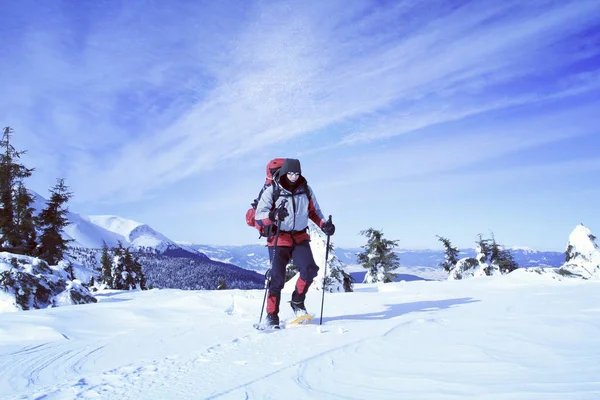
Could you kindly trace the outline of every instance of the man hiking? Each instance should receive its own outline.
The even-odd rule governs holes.
[[[291,299],[291,306],[297,317],[307,314],[304,302],[307,291],[317,275],[319,269],[314,260],[309,243],[308,222],[309,218],[319,226],[326,235],[333,235],[335,231],[334,223],[325,220],[316,199],[314,193],[301,173],[300,161],[296,159],[285,159],[280,169],[273,177],[273,184],[267,187],[261,195],[256,209],[255,220],[259,226],[269,227],[280,223],[280,230],[278,238],[276,229],[272,229],[267,244],[271,261],[271,275],[268,290],[266,326],[279,326],[279,309],[281,297],[281,291],[285,285],[286,266],[292,258],[300,273]],[[278,241],[275,246],[275,237]]]

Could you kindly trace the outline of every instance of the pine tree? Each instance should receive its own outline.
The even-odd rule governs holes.
[[[477,249],[479,254],[477,258],[479,262],[483,263],[487,263],[491,256],[492,250],[489,239],[483,239],[482,235],[480,233],[478,236],[478,241],[474,242],[477,244]]]
[[[103,242],[100,264],[101,264],[101,279],[100,277],[101,282],[108,286],[112,285],[112,262],[111,257],[109,253],[109,249],[106,243]]]
[[[125,277],[124,282],[126,290],[132,290],[136,288],[136,274],[134,270],[135,269],[132,255],[128,247],[124,251],[123,261],[124,269],[124,275]]]
[[[518,265],[514,259],[512,253],[508,250],[502,245],[497,243],[494,236],[493,231],[491,234],[490,258],[490,262],[498,266],[502,274],[506,274],[518,269]]]
[[[340,261],[335,252],[335,245],[330,241],[328,249],[327,275],[325,278],[325,287],[327,291],[331,292],[344,290],[351,292],[353,279],[344,271],[344,264]],[[351,278],[347,281],[344,281],[349,278]]]
[[[505,274],[509,273],[519,268],[517,263],[514,259],[512,253],[508,250],[502,249],[499,255],[498,261],[497,263],[502,273]]]
[[[134,258],[133,256],[132,270],[135,274],[136,278],[136,285],[138,285],[139,289],[142,290],[146,290],[146,278],[144,273],[143,272],[142,265],[139,260],[139,257],[135,256]]]
[[[50,199],[46,202],[46,206],[40,213],[37,218],[38,224],[42,230],[40,237],[40,245],[38,249],[38,256],[51,265],[55,265],[62,259],[70,241],[62,237],[62,233],[65,227],[70,224],[67,218],[68,210],[66,204],[72,196],[67,187],[64,183],[64,179],[58,179],[56,185],[50,190],[51,194]]]
[[[111,282],[109,287],[113,289],[121,290],[125,289],[125,279],[126,277],[125,273],[126,271],[124,263],[124,259],[125,251],[123,247],[121,242],[119,240],[117,247],[113,248],[113,252],[114,256],[111,265]]]
[[[227,285],[225,280],[223,278],[219,278],[218,280],[218,284],[216,289],[219,290],[225,290],[227,289]]]
[[[368,240],[367,244],[361,247],[366,250],[358,255],[358,261],[367,271],[365,278],[364,283],[371,283],[382,282],[386,283],[391,282],[398,276],[393,271],[400,267],[400,261],[398,255],[392,250],[397,246],[398,240],[383,239],[383,232],[372,228],[360,232],[360,234],[366,236]]]
[[[65,268],[65,272],[66,271],[68,275],[68,279],[72,281],[75,280],[75,276],[72,262],[69,262]]]
[[[26,152],[24,151],[19,152],[11,145],[11,135],[13,131],[10,127],[6,127],[3,131],[2,139],[0,141],[0,233],[2,237],[0,240],[0,248],[11,250],[15,247],[19,246],[22,242],[15,223],[15,197],[16,185],[24,179],[30,176],[34,170],[27,168],[23,165],[18,163],[19,158]]]
[[[34,209],[32,206],[33,202],[33,197],[20,181],[17,186],[15,197],[15,206],[14,210],[15,214],[15,230],[17,234],[16,236],[18,239],[13,250],[15,253],[33,256],[36,252],[37,248],[37,236],[35,224]]]
[[[445,271],[449,272],[455,267],[458,262],[458,258],[459,250],[455,247],[453,247],[450,240],[446,238],[442,237],[438,235],[437,237],[439,241],[443,243],[445,250],[445,261],[441,264]]]

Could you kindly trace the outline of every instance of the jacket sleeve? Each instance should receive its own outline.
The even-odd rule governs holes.
[[[273,194],[274,188],[271,184],[263,191],[258,203],[255,214],[255,219],[256,223],[260,226],[267,226],[272,224],[274,222],[269,218],[269,214],[273,206]]]
[[[321,227],[325,220],[324,216],[317,201],[316,197],[311,187],[307,185],[308,187],[308,191],[310,195],[309,207],[308,212],[309,212],[308,216],[317,226]]]

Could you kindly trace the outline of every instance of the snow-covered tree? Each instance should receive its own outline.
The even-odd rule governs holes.
[[[335,247],[330,240],[328,252],[327,251],[327,235],[324,234],[321,229],[311,222],[309,224],[309,233],[311,237],[311,249],[316,262],[319,267],[319,271],[312,286],[316,289],[322,289],[324,283],[325,290],[329,292],[341,292],[346,291],[344,287],[344,269],[345,265],[338,258],[335,251]],[[327,263],[326,268],[324,268],[326,254],[327,256]]]
[[[398,276],[394,272],[400,265],[400,260],[398,255],[393,251],[397,245],[398,241],[394,240],[384,239],[382,231],[371,228],[359,232],[368,238],[367,244],[361,247],[365,250],[358,255],[358,261],[367,271],[363,283],[374,283],[381,282],[386,283],[391,282]]]
[[[113,289],[121,290],[125,289],[126,285],[125,281],[126,277],[126,270],[124,260],[125,250],[120,240],[117,247],[113,248],[113,255],[111,265],[111,281],[109,287]]]
[[[491,256],[492,250],[489,239],[483,239],[482,234],[478,234],[478,240],[474,243],[476,243],[476,250],[477,254],[476,259],[481,263],[487,263]]]
[[[459,250],[455,247],[453,247],[450,240],[446,238],[442,237],[438,235],[437,237],[440,242],[444,245],[445,251],[445,261],[441,265],[444,269],[444,270],[448,272],[454,268],[458,262],[458,258]]]
[[[37,218],[38,224],[42,231],[39,239],[40,243],[38,250],[38,256],[53,266],[63,259],[65,253],[71,240],[62,238],[62,233],[65,227],[70,223],[67,217],[68,211],[66,204],[72,196],[64,182],[64,179],[58,179],[56,185],[50,190],[51,194],[50,199],[46,202],[46,206],[40,213]]]
[[[21,182],[18,182],[15,194],[15,208],[14,206],[16,239],[12,252],[19,254],[30,255],[35,255],[37,248],[37,234],[36,230],[33,203],[33,197]]]
[[[109,254],[108,247],[104,243],[101,259],[102,271],[101,280],[111,289],[123,290],[146,289],[146,278],[142,270],[142,266],[138,258],[132,254],[129,248],[124,248],[121,242],[118,242],[118,245],[112,249],[112,258]]]
[[[44,261],[37,258],[21,255],[14,255],[3,251],[0,255],[0,290],[6,293],[14,298],[13,307],[15,311],[22,310],[38,309],[63,305],[88,303],[97,301],[91,293],[77,280],[72,280],[67,271],[67,264],[61,261],[58,265],[49,265]]]
[[[15,201],[18,185],[22,183],[25,178],[30,177],[34,169],[30,169],[19,163],[19,159],[26,152],[16,150],[11,143],[11,137],[13,130],[9,127],[5,127],[0,140],[0,232],[1,236],[0,241],[0,248],[12,251],[13,249],[22,245],[23,240],[19,235],[18,227],[15,220]]]
[[[502,274],[506,274],[511,272],[517,269],[518,265],[515,260],[511,252],[503,246],[497,243],[493,234],[491,232],[490,259],[490,263],[498,266]]]
[[[566,261],[560,269],[563,274],[570,274],[576,277],[580,277],[586,279],[600,279],[600,247],[597,242],[596,236],[594,236],[588,228],[581,224],[576,227],[569,236],[565,256]]]
[[[325,282],[325,290],[329,292],[341,292],[345,291],[344,280],[344,264],[336,257],[335,250],[331,242],[327,259],[327,265],[325,269],[325,261],[327,245],[327,236],[322,232],[323,231],[310,220],[308,228],[310,239],[310,247],[315,261],[319,268],[318,274],[314,279],[312,284],[309,290],[321,290]],[[286,287],[290,288],[295,286],[299,273],[296,273],[293,277],[286,282]]]
[[[221,278],[219,278],[217,288],[215,289],[220,290],[225,290],[227,289],[227,285],[225,279]]]
[[[107,244],[104,241],[103,244],[100,261],[101,267],[100,281],[109,287],[112,283],[112,261]]]
[[[469,278],[505,274],[515,270],[518,266],[509,250],[505,249],[505,247],[497,243],[492,232],[492,239],[484,239],[480,233],[476,242],[476,254],[475,258],[464,258],[459,260],[454,268],[450,270],[448,279],[452,280]]]

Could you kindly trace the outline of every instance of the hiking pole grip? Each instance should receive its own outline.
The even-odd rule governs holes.
[[[319,325],[322,325],[323,314],[324,302],[324,297],[326,288],[325,286],[326,282],[326,278],[328,257],[330,245],[330,235],[327,235],[326,252],[325,259],[324,272],[322,290],[322,297],[321,312]],[[331,223],[332,221],[332,217],[333,216],[329,215],[328,222]]]

